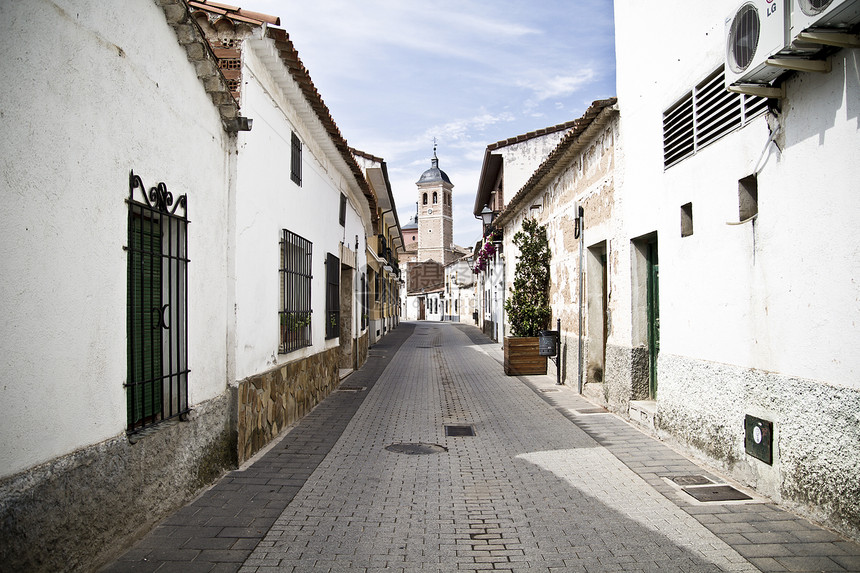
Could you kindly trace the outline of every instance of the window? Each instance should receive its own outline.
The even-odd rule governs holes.
[[[312,345],[311,324],[312,243],[305,239],[287,230],[282,230],[280,241],[280,268],[279,272],[280,292],[279,325],[279,353],[287,353]]]
[[[692,203],[688,203],[681,206],[681,237],[691,236],[693,233],[693,216]]]
[[[340,199],[339,222],[341,226],[345,226],[346,218],[346,213],[347,199],[345,195],[341,193]]]
[[[291,180],[301,187],[302,184],[302,144],[297,135],[293,131],[291,139]]]
[[[186,195],[181,195],[176,201],[163,182],[147,191],[141,179],[132,172],[130,176],[128,205],[127,326],[127,432],[134,433],[160,422],[188,413],[188,343],[187,240]],[[141,201],[135,200],[135,189],[139,189]]]
[[[329,252],[326,261],[326,333],[325,338],[330,339],[338,337],[340,333],[339,323],[340,313],[340,263],[339,258]]]
[[[361,318],[361,330],[363,330],[367,327],[368,321],[368,309],[369,303],[368,299],[366,275],[362,272],[361,279],[361,284],[360,299],[362,307]]]
[[[743,222],[753,218],[758,212],[758,196],[757,175],[751,175],[740,180],[738,185],[739,205],[739,221]]]
[[[438,196],[437,192],[433,192],[433,197],[432,195],[433,200],[433,204],[437,204],[438,202]]]
[[[734,130],[745,125],[754,117],[764,112],[767,107],[767,99],[729,92],[724,88],[724,68],[720,67],[663,113],[664,168],[668,168],[686,158]]]
[[[422,200],[423,198],[423,205],[427,205],[428,201],[428,196],[426,192],[423,194]]]

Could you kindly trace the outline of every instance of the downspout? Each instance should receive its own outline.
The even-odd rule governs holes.
[[[579,254],[578,305],[579,309],[578,322],[578,393],[582,395],[583,385],[583,348],[584,344],[583,335],[583,316],[584,312],[583,279],[584,239],[584,210],[581,205],[577,207],[577,217],[575,231],[578,231],[579,245]]]
[[[355,327],[354,331],[355,335],[353,347],[354,361],[354,371],[359,370],[359,353],[360,325],[361,321],[359,312],[354,311],[353,316]],[[359,272],[359,238],[356,234],[355,247],[356,257],[354,275],[353,279],[354,285],[354,290],[360,289]],[[363,302],[361,292],[356,298],[354,295],[353,306],[354,309],[360,309]]]

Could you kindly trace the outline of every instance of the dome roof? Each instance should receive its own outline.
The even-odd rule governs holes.
[[[417,183],[418,185],[442,181],[451,184],[451,182],[447,174],[438,167],[438,159],[434,155],[431,168],[425,171],[421,176]]]

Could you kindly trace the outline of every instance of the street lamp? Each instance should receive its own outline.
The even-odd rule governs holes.
[[[484,209],[481,211],[480,216],[484,225],[489,226],[491,225],[494,218],[495,214],[489,207],[488,205],[485,205]]]

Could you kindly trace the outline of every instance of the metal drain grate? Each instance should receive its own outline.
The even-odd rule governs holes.
[[[607,409],[601,408],[585,408],[581,409],[577,409],[574,411],[578,414],[601,414],[608,413]]]
[[[712,486],[683,487],[682,490],[701,502],[738,501],[747,500],[751,500],[751,497],[728,485],[716,485]]]
[[[397,453],[401,453],[409,455],[419,455],[441,453],[448,451],[446,447],[437,444],[417,443],[395,443],[385,447],[386,450]]]
[[[683,486],[687,486],[704,485],[714,483],[706,477],[699,475],[682,475],[680,476],[676,476],[669,478],[677,484]]]
[[[475,436],[475,432],[473,427],[469,425],[446,425],[445,428],[446,436],[452,437],[456,437]]]
[[[342,392],[353,393],[362,392],[366,390],[366,387],[341,387],[337,389],[337,391]]]
[[[538,390],[541,392],[544,393],[558,392],[560,390],[556,388],[543,388]]]

